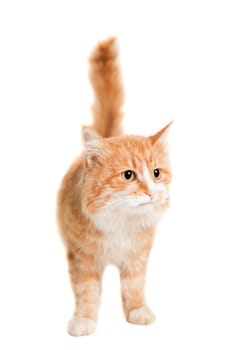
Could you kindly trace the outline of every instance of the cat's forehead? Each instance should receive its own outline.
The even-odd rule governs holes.
[[[107,139],[105,139],[109,145],[109,147],[118,148],[118,149],[123,148],[124,148],[131,151],[143,151],[145,148],[150,147],[153,145],[149,142],[149,138],[143,136],[133,135],[124,135],[119,137],[114,137]]]
[[[152,146],[152,144],[148,138],[141,136],[137,136],[132,135],[128,136],[124,136],[116,138],[108,139],[106,145],[108,149],[108,153],[113,165],[115,164],[117,165],[128,166],[134,168],[140,168],[144,167],[146,163],[154,162],[157,157],[157,153],[155,147]]]

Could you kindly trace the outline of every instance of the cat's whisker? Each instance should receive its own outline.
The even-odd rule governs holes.
[[[114,210],[114,207],[121,206],[121,204],[125,203],[125,202],[127,198],[128,197],[123,197],[119,198],[115,198],[110,200],[104,205],[104,209],[113,208]]]

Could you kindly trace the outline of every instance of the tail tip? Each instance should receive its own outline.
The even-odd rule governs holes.
[[[108,60],[113,60],[117,57],[118,53],[118,40],[116,36],[112,36],[112,37],[98,43],[98,44],[92,53],[90,57],[90,61],[93,63],[102,61],[103,62],[110,61]]]

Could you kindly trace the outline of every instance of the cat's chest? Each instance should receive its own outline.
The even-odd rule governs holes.
[[[127,261],[128,257],[138,253],[146,240],[147,240],[147,231],[154,227],[157,220],[152,209],[146,212],[140,213],[137,215],[133,215],[126,210],[122,210],[116,213],[101,211],[96,215],[92,215],[92,221],[97,230],[102,233],[102,238],[98,244],[97,262],[101,268],[106,266],[108,264],[114,264],[118,266]]]

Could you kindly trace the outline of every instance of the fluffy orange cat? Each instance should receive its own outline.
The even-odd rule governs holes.
[[[74,314],[68,325],[68,332],[74,336],[88,335],[95,331],[97,323],[97,316],[100,303],[102,278],[105,267],[109,264],[113,264],[118,267],[120,274],[122,302],[125,315],[128,322],[141,325],[148,324],[154,321],[154,315],[146,303],[144,295],[144,287],[148,257],[151,249],[156,228],[160,218],[169,205],[169,186],[171,179],[171,173],[166,142],[166,136],[169,125],[154,135],[147,137],[131,135],[122,135],[121,125],[122,117],[123,92],[115,38],[99,43],[90,57],[90,78],[93,88],[95,97],[93,107],[93,126],[82,128],[83,152],[70,168],[64,177],[58,195],[57,214],[59,227],[66,247],[71,283],[75,299],[75,309]]]

